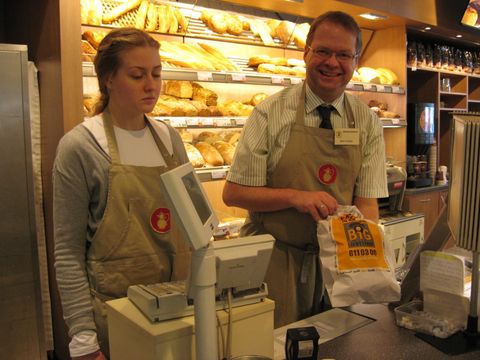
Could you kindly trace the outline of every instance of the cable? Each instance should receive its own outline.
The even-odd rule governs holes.
[[[228,320],[227,341],[227,348],[226,353],[227,359],[231,360],[232,354],[231,355],[232,348],[232,338],[231,334],[232,330],[232,292],[231,288],[229,288],[227,294],[228,314]]]
[[[226,353],[226,349],[225,338],[222,324],[218,315],[218,313],[216,313],[216,316],[218,327],[220,331],[221,345],[219,344],[217,345],[219,349],[219,359],[222,360],[226,360],[227,358],[225,357]]]

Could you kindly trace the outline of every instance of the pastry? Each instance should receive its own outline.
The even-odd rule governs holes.
[[[256,55],[258,56],[253,56],[249,58],[248,62],[248,66],[255,67],[261,64],[265,63],[269,63],[271,59],[271,57],[267,55]]]

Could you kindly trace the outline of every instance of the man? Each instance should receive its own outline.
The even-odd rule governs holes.
[[[342,12],[327,12],[316,19],[312,24],[307,38],[304,56],[307,71],[305,83],[285,89],[263,101],[254,110],[243,131],[223,194],[223,200],[228,205],[249,209],[249,217],[242,229],[242,235],[269,233],[275,237],[276,242],[266,277],[270,296],[275,302],[275,328],[320,312],[323,292],[316,234],[316,222],[335,213],[338,205],[356,205],[367,219],[378,220],[377,198],[388,196],[385,163],[385,153],[382,126],[375,114],[357,98],[344,92],[357,64],[362,47],[360,29],[352,17]],[[329,105],[325,115],[320,116],[324,108],[316,109],[321,106]]]

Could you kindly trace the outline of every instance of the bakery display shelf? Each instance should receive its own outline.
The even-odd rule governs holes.
[[[440,111],[455,112],[465,112],[469,110],[466,108],[461,108],[445,107],[440,107],[439,109]]]
[[[252,69],[239,72],[203,70],[196,70],[180,68],[168,68],[164,67],[162,70],[162,79],[167,80],[174,80],[197,81],[207,82],[228,83],[238,83],[258,85],[287,86],[300,83],[304,80],[299,77],[287,76],[287,75],[260,73],[256,72]],[[83,62],[82,65],[83,77],[95,77],[96,75],[93,63],[89,62]]]
[[[375,84],[356,82],[349,82],[346,89],[353,91],[362,91],[373,92],[386,93],[401,94],[401,95],[405,94],[405,90],[403,87],[395,85],[387,85]]]
[[[168,123],[172,126],[178,128],[216,128],[220,129],[231,128],[235,128],[244,127],[247,117],[155,117],[155,119],[164,121]]]
[[[439,91],[440,94],[443,95],[455,97],[456,96],[460,96],[462,97],[467,95],[467,93],[461,92],[444,91]]]
[[[178,68],[164,68],[162,70],[162,79],[167,80],[175,80],[196,81],[207,82],[230,83],[239,83],[257,85],[289,86],[303,82],[303,78],[278,74],[259,73],[250,68],[244,67],[244,71],[239,72],[223,71],[197,70]],[[405,94],[404,88],[396,85],[389,85],[371,84],[355,82],[350,82],[347,86],[347,90],[354,91],[366,91],[382,93]],[[89,62],[82,62],[83,76],[88,77],[96,77],[93,63]]]
[[[407,122],[405,118],[379,118],[384,128],[396,128],[405,127],[407,126]]]
[[[178,2],[160,1],[151,1],[159,6],[163,4],[175,7],[183,14],[187,23],[187,29],[175,33],[170,35],[180,35],[193,38],[197,38],[234,43],[238,43],[250,45],[257,45],[271,47],[279,47],[289,49],[304,50],[298,48],[293,41],[285,45],[279,38],[273,38],[274,44],[270,45],[265,45],[260,37],[255,35],[251,30],[245,30],[239,35],[234,35],[226,33],[220,34],[213,31],[206,26],[201,19],[201,15],[202,11],[223,12],[221,11],[197,6],[193,4],[186,4]],[[135,26],[138,9],[137,7],[121,15],[110,24],[102,24],[98,26],[106,28],[131,27]],[[107,13],[122,3],[121,1],[102,0],[103,14]],[[237,14],[252,20],[257,20],[264,21],[269,19],[249,15]],[[168,34],[154,31],[149,32],[156,34]],[[83,24],[87,26],[91,26],[94,24]]]
[[[199,176],[200,180],[206,182],[206,181],[219,180],[225,179],[227,175],[230,168],[230,166],[220,166],[216,167],[210,167],[196,168],[195,171],[198,176]]]

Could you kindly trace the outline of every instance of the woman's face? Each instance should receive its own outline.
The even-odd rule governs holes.
[[[354,70],[357,64],[357,57],[347,60],[342,59],[342,55],[350,56],[356,54],[356,36],[345,28],[332,22],[327,21],[320,24],[316,29],[310,47],[307,46],[304,53],[304,59],[306,63],[306,73],[307,82],[312,91],[323,100],[327,102],[331,102],[340,96],[353,75]],[[332,53],[331,56],[320,56],[321,53],[325,54]],[[340,59],[336,59],[338,54]],[[319,55],[315,54],[316,50]]]
[[[126,50],[120,54],[121,64],[116,73],[111,75],[107,82],[107,86],[109,93],[109,107],[117,112],[126,116],[136,116],[151,112],[155,105],[159,96],[161,88],[161,63],[159,51],[152,47],[144,46]]]

